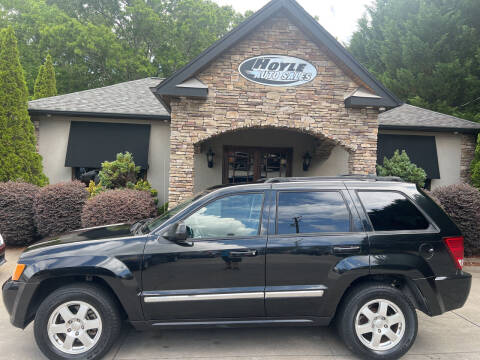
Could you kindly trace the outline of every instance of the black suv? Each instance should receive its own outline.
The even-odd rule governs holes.
[[[464,305],[471,287],[471,275],[462,271],[463,259],[463,239],[459,230],[439,206],[414,185],[376,177],[338,177],[271,179],[263,183],[216,188],[180,205],[161,217],[130,225],[114,225],[80,230],[30,246],[21,256],[13,277],[3,285],[3,297],[13,325],[23,328],[34,319],[35,341],[49,359],[97,359],[103,356],[118,338],[123,317],[138,329],[222,326],[295,325],[326,325],[335,320],[341,337],[352,351],[365,357],[377,359],[394,359],[406,353],[413,343],[417,333],[417,308],[431,317]]]

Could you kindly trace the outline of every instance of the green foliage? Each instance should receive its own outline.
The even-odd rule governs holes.
[[[162,215],[168,211],[168,207],[169,203],[167,202],[165,202],[162,206],[158,207],[158,214],[159,216]]]
[[[384,158],[383,165],[377,165],[377,172],[379,176],[397,176],[401,178],[405,181],[415,183],[422,187],[424,186],[426,178],[426,174],[424,170],[411,163],[410,159],[404,149],[401,153],[396,149],[393,155],[389,160],[387,157]]]
[[[36,151],[36,143],[34,126],[29,117],[27,105],[28,93],[21,64],[20,64],[16,38],[12,26],[0,31],[0,181],[23,181],[37,185],[42,186],[48,183],[48,179],[43,173],[42,158]]]
[[[95,184],[95,183],[92,179],[89,183],[89,185],[87,188],[87,190],[89,194],[89,198],[91,198],[106,190],[102,185],[101,183]]]
[[[50,54],[48,54],[46,60],[44,64],[40,66],[39,72],[37,78],[35,82],[34,91],[34,99],[55,96],[57,95],[56,82],[55,72]]]
[[[437,111],[472,120],[480,121],[480,9],[478,0],[437,1],[425,0],[376,0],[359,22],[359,30],[353,34],[349,47],[353,55],[373,73],[391,90],[402,99],[414,105],[425,107]]]
[[[115,161],[110,162],[106,161],[102,163],[102,169],[99,173],[100,182],[106,189],[127,188],[132,188],[137,181],[137,176],[140,170],[140,167],[135,165],[132,154],[128,152],[117,154]]]
[[[133,190],[146,191],[150,193],[152,197],[156,198],[158,196],[158,192],[155,188],[154,190],[151,185],[147,180],[139,179],[136,184],[131,188],[135,189]]]
[[[479,189],[480,189],[480,133],[477,138],[477,144],[476,146],[474,158],[471,163],[471,177],[472,185]]]
[[[29,88],[33,91],[35,78],[44,55],[48,52],[54,58],[58,92],[62,94],[150,76],[167,76],[184,65],[241,21],[244,17],[228,6],[220,6],[209,0],[38,0],[2,0],[0,6],[0,27],[13,26],[19,37],[19,46]]]

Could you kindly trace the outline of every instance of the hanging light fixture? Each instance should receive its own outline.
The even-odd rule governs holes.
[[[309,168],[311,164],[312,156],[308,153],[310,152],[306,152],[303,157],[303,171],[308,171]]]
[[[207,163],[209,168],[212,168],[214,163],[213,162],[215,154],[210,147],[207,153],[206,152],[207,159]]]

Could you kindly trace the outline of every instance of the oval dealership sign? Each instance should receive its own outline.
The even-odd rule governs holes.
[[[241,75],[248,80],[257,83],[270,86],[297,86],[311,81],[317,76],[317,71],[314,65],[302,59],[294,57],[281,55],[262,55],[247,59],[241,63],[238,69]]]

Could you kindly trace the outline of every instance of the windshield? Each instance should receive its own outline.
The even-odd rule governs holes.
[[[184,209],[196,200],[210,192],[212,190],[206,190],[198,194],[189,198],[172,209],[168,211],[160,216],[149,221],[145,225],[149,233],[158,227],[163,223]]]

